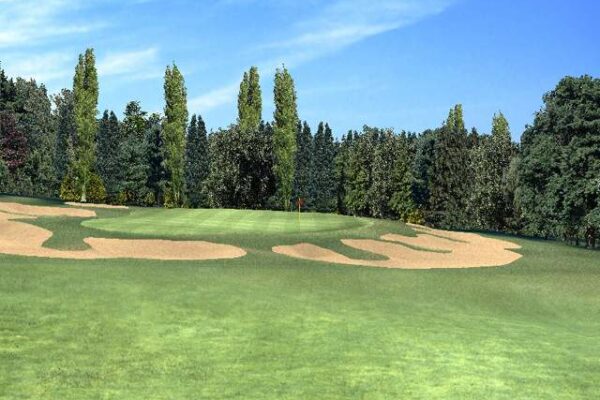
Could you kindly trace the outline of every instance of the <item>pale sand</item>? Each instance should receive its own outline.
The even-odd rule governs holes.
[[[95,217],[96,213],[92,210],[88,210],[73,208],[68,208],[39,206],[27,205],[11,202],[0,202],[0,211],[12,214],[19,214],[33,216],[56,216],[79,217],[86,218],[91,217]]]
[[[90,203],[68,202],[63,203],[70,206],[85,208],[92,208],[113,209],[128,209],[129,207],[122,205],[112,205],[104,204]]]
[[[148,239],[136,240],[90,238],[83,239],[92,248],[85,250],[58,250],[43,247],[43,243],[52,236],[52,232],[46,229],[15,220],[24,218],[20,215],[13,215],[0,212],[0,253],[13,255],[73,259],[128,258],[166,260],[203,260],[236,258],[244,256],[246,252],[242,249],[235,246],[199,241],[173,241]]]
[[[420,226],[413,226],[417,231],[417,237],[410,237],[393,234],[382,235],[381,240],[346,239],[341,241],[347,246],[385,256],[388,260],[371,260],[353,259],[333,251],[312,244],[304,243],[288,246],[277,246],[273,248],[273,252],[293,257],[324,262],[390,268],[419,269],[444,268],[467,268],[500,266],[509,264],[519,259],[522,255],[509,250],[521,248],[519,246],[507,241],[483,237],[477,234],[436,230]],[[425,250],[418,250],[408,247],[402,244],[419,247]],[[442,253],[438,251],[447,251]]]

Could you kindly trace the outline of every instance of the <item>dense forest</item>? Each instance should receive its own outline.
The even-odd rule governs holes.
[[[299,116],[294,81],[286,67],[277,70],[274,79],[275,112],[271,121],[263,121],[259,72],[254,66],[242,76],[238,99],[238,119],[231,126],[208,133],[201,115],[188,115],[186,87],[182,74],[175,64],[167,67],[164,79],[164,114],[147,114],[136,100],[127,104],[121,120],[114,111],[105,110],[98,120],[98,82],[93,49],[79,56],[72,87],[50,97],[43,84],[7,76],[0,67],[0,192],[30,196],[59,197],[63,200],[164,207],[217,207],[290,210],[299,207],[305,210],[394,219],[446,228],[497,231],[560,239],[594,248],[600,232],[600,79],[587,76],[563,78],[543,99],[544,105],[523,133],[520,143],[513,143],[507,119],[500,112],[492,117],[492,130],[488,135],[465,127],[462,105],[454,105],[440,127],[417,133],[365,126],[359,131],[350,131],[337,139],[327,122],[319,123],[314,132]]]

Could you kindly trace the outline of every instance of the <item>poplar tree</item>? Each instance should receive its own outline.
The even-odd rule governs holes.
[[[166,68],[164,84],[165,110],[165,119],[163,129],[164,160],[168,177],[165,194],[165,205],[169,207],[178,207],[183,204],[183,200],[185,181],[184,171],[185,167],[185,134],[188,116],[187,105],[187,96],[184,79],[177,66],[175,64]]]
[[[283,66],[282,70],[278,68],[275,75],[274,94],[275,107],[274,116],[274,132],[273,141],[274,163],[273,168],[277,183],[277,191],[280,202],[285,210],[289,210],[292,193],[295,170],[296,140],[296,129],[298,121],[298,117],[296,101],[296,94],[293,80],[287,69]]]
[[[260,84],[260,79],[257,67],[253,66],[249,71],[244,73],[238,97],[238,126],[242,132],[254,132],[258,131],[262,117],[262,96]]]
[[[206,206],[207,202],[204,198],[204,193],[203,188],[209,172],[208,144],[205,124],[201,116],[196,117],[195,113],[192,117],[188,130],[188,134],[186,144],[186,164],[185,171],[187,200],[192,207]]]
[[[88,186],[92,178],[92,171],[95,161],[95,137],[97,129],[97,121],[96,121],[98,97],[98,82],[93,49],[87,49],[85,53],[79,56],[79,61],[75,71],[73,90],[74,100],[74,112],[77,131],[77,143],[75,151],[75,157],[73,165],[76,189],[80,194],[80,199],[83,203],[87,201],[89,187]]]

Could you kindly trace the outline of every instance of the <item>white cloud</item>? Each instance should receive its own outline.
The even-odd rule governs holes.
[[[188,108],[191,110],[197,110],[198,112],[202,112],[230,103],[235,97],[240,84],[234,83],[211,91],[203,95],[193,98],[188,101]]]
[[[288,67],[294,67],[314,60],[337,51],[368,38],[406,26],[429,16],[442,12],[453,0],[337,0],[320,7],[315,7],[316,13],[314,17],[299,21],[292,27],[291,32],[283,33],[282,36],[288,35],[287,39],[257,46],[256,51],[277,55],[259,64],[262,73],[272,73],[278,65],[284,63]],[[191,100],[190,103],[203,106],[201,111],[232,103],[235,99],[237,84],[229,84]]]
[[[148,49],[122,52],[114,52],[106,54],[103,58],[98,61],[98,73],[102,76],[110,76],[127,74],[129,79],[149,79],[161,76],[161,68],[158,62],[158,49],[153,47]]]
[[[11,48],[35,45],[56,37],[85,33],[103,26],[103,23],[95,22],[80,22],[65,17],[66,14],[78,9],[84,4],[74,0],[47,0],[43,1],[27,0],[1,0],[0,5],[0,48]]]
[[[9,76],[18,76],[27,79],[34,79],[40,83],[44,83],[65,78],[73,74],[74,68],[74,59],[71,54],[58,52],[51,52],[53,53],[38,54],[31,56],[23,56],[15,55],[7,58],[11,61],[2,65]],[[72,68],[68,65],[73,64]]]

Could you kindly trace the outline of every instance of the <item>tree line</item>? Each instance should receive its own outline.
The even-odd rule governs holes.
[[[0,67],[0,192],[34,196],[59,197],[64,200],[165,207],[217,207],[290,210],[299,207],[305,210],[394,219],[452,229],[472,229],[518,233],[547,238],[557,238],[594,248],[600,232],[600,80],[589,76],[565,77],[543,97],[544,105],[526,128],[519,143],[513,143],[508,122],[501,111],[493,116],[491,134],[466,129],[461,104],[453,106],[441,126],[418,133],[364,126],[361,131],[351,131],[336,139],[328,122],[319,123],[315,132],[299,118],[294,80],[285,66],[276,70],[274,78],[275,110],[271,121],[263,120],[260,78],[256,66],[243,74],[237,102],[238,118],[230,126],[209,132],[201,115],[188,115],[186,86],[183,75],[174,63],[166,68],[164,80],[164,113],[147,114],[137,100],[127,103],[121,120],[114,111],[106,110],[99,119],[97,109],[99,90],[93,50],[88,48],[78,59],[72,87],[50,97],[43,85],[31,80],[8,77]]]

